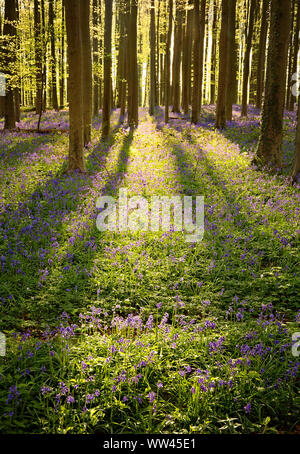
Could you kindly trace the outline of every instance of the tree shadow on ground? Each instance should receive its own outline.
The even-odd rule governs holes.
[[[174,135],[168,135],[168,143],[172,150],[177,162],[179,182],[183,185],[185,195],[207,195],[218,188],[223,196],[225,213],[218,219],[210,219],[211,205],[208,200],[205,204],[205,230],[213,235],[210,240],[214,246],[223,250],[229,238],[233,238],[232,233],[239,239],[242,253],[243,243],[246,239],[245,246],[248,254],[253,256],[254,261],[249,267],[250,272],[252,264],[256,270],[255,258],[258,260],[257,266],[267,270],[275,266],[281,266],[284,257],[290,261],[291,273],[296,266],[295,255],[286,248],[286,243],[281,245],[270,230],[263,231],[264,220],[244,198],[241,205],[240,200],[240,193],[230,187],[230,181],[225,178],[220,170],[201,148],[194,137],[190,134],[189,141],[177,131],[181,128],[176,128]],[[262,286],[258,280],[255,271],[246,279],[249,279],[249,288],[261,294],[262,298],[273,298],[278,304],[282,304],[280,298],[285,301],[288,297],[295,301],[295,290],[291,281],[284,290],[277,288],[276,283],[269,283]],[[233,275],[236,275],[234,285],[238,287],[242,286],[239,275],[229,268],[228,272],[224,271],[223,282],[225,289],[228,281],[232,284]],[[211,180],[205,183],[205,179],[201,181],[197,176],[197,160],[200,160],[202,168]],[[192,158],[191,154],[186,151],[185,142],[188,147],[191,143],[197,150],[196,156]],[[236,242],[230,245],[231,253],[236,254]],[[213,226],[218,230],[211,230]]]
[[[59,170],[37,186],[32,194],[16,207],[11,204],[6,206],[1,213],[0,229],[1,233],[0,248],[1,263],[0,296],[5,302],[11,295],[13,303],[8,317],[6,303],[1,307],[3,313],[2,322],[6,326],[13,320],[24,316],[26,319],[31,314],[38,318],[43,318],[53,310],[46,302],[47,292],[42,294],[39,286],[55,268],[55,264],[59,259],[59,255],[56,251],[61,248],[61,238],[67,245],[70,235],[66,230],[67,224],[81,214],[86,193],[89,189],[91,182],[91,175],[74,172],[70,174],[62,174],[63,163]],[[129,136],[125,140],[121,150],[116,171],[111,176],[110,180],[106,181],[103,191],[116,189],[119,181],[118,175],[125,173],[129,155],[129,148],[133,137]],[[101,153],[101,159],[94,171],[103,171],[109,152],[114,141],[115,130],[108,141],[97,144],[91,154]],[[96,222],[93,222],[93,226],[90,231],[85,232],[85,238],[91,237],[96,233]],[[57,295],[60,287],[56,282],[52,292]],[[54,304],[62,311],[64,307],[61,307],[57,299]],[[86,264],[91,263],[91,256]],[[71,254],[72,244],[69,248]],[[32,304],[28,302],[33,298]]]

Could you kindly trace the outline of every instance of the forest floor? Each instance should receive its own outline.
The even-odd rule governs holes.
[[[200,124],[193,127],[183,116],[163,124],[163,112],[158,110],[153,118],[141,109],[139,127],[132,133],[123,125],[118,124],[118,111],[113,112],[112,132],[106,143],[100,141],[101,117],[94,118],[91,142],[86,150],[87,174],[68,174],[64,172],[68,155],[68,112],[47,112],[40,128],[55,128],[56,132],[45,134],[26,132],[1,133],[0,138],[0,331],[6,335],[6,356],[0,358],[0,433],[274,433],[299,431],[299,359],[295,346],[292,351],[292,335],[299,330],[299,186],[291,186],[288,174],[293,158],[296,122],[295,113],[286,113],[284,127],[284,171],[276,176],[251,166],[251,160],[259,135],[259,113],[251,106],[248,119],[240,120],[237,105],[234,118],[225,131],[214,130],[214,108],[207,106]],[[153,195],[174,195],[205,196],[205,233],[201,243],[187,243],[182,232],[121,232],[100,232],[96,226],[96,200],[103,194],[118,197],[119,189],[127,187],[129,196],[140,195],[150,200]],[[22,128],[36,128],[37,116],[27,112],[18,125]]]

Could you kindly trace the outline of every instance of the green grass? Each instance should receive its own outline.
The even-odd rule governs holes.
[[[164,127],[143,113],[140,126],[133,136],[124,128],[115,129],[107,143],[100,143],[96,123],[91,147],[86,152],[88,175],[63,175],[67,151],[67,136],[58,134],[40,138],[33,135],[21,141],[18,135],[6,138],[1,169],[1,221],[0,254],[2,270],[0,274],[1,320],[0,330],[7,335],[7,355],[0,360],[0,429],[3,433],[264,433],[292,432],[298,427],[299,389],[299,358],[292,356],[292,333],[299,331],[299,225],[298,187],[292,187],[284,176],[260,172],[251,166],[247,147],[258,135],[256,130],[246,129],[239,135],[234,127],[222,134],[210,127],[192,127],[187,123]],[[127,187],[130,195],[141,194],[150,201],[151,195],[205,195],[205,234],[202,242],[195,244],[186,243],[182,233],[100,233],[96,227],[96,199],[103,193],[118,196],[119,187]],[[285,140],[290,143],[291,131],[287,126]],[[169,318],[161,323],[166,312]]]

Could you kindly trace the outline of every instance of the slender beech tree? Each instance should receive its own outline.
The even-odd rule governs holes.
[[[172,86],[172,96],[173,112],[180,112],[180,72],[182,52],[183,21],[184,4],[183,0],[176,0],[176,9],[175,24],[174,35],[173,58]]]
[[[288,86],[287,105],[287,109],[291,111],[295,109],[294,108],[295,99],[292,93],[292,91],[290,87],[291,79],[293,79],[293,75],[297,73],[298,60],[299,46],[300,21],[300,0],[296,0],[297,11],[295,27],[294,29],[293,46],[291,50],[292,56],[292,61],[291,70],[288,81]]]
[[[130,6],[128,0],[122,0],[122,12],[121,16],[122,26],[123,33],[120,38],[121,39],[120,44],[120,51],[122,51],[121,62],[121,70],[120,75],[121,79],[120,94],[120,122],[122,123],[124,119],[126,108],[126,95],[127,91],[128,69],[128,60],[127,56],[128,42],[129,10]]]
[[[215,102],[216,84],[216,60],[217,38],[217,17],[218,15],[217,0],[213,0],[213,11],[212,34],[212,42],[211,59],[210,82],[210,104],[214,104]]]
[[[202,101],[203,95],[202,91],[203,81],[203,75],[204,53],[204,48],[205,34],[206,12],[206,0],[201,0],[200,17],[200,34],[199,53],[200,51],[199,62],[200,67],[199,72],[199,81],[198,85],[199,91],[199,113],[200,113],[202,106]]]
[[[150,95],[149,112],[152,116],[154,113],[156,98],[156,50],[157,52],[156,45],[155,19],[155,1],[151,0],[150,17]]]
[[[104,73],[104,50],[103,52],[104,44],[104,33],[103,28],[104,30],[103,23],[103,13],[102,15],[103,9],[102,0],[99,0],[99,4],[98,8],[99,14],[98,13],[99,25],[99,30],[100,34],[99,39],[99,104],[100,108],[103,107],[103,93]]]
[[[286,81],[286,77],[289,35],[291,18],[291,0],[272,0],[271,9],[269,43],[265,89],[265,93],[262,116],[261,132],[257,152],[257,157],[253,162],[264,165],[268,165],[275,169],[282,167],[282,150],[283,118],[285,101]]]
[[[199,24],[200,23],[199,0],[194,0],[194,11],[193,42],[193,83],[192,106],[192,123],[197,124],[199,117],[199,107],[200,73],[200,41],[201,37]]]
[[[161,48],[160,61],[160,86],[159,101],[159,105],[164,105],[165,103],[165,86],[166,72],[165,74],[166,66],[166,56],[167,50],[163,53]],[[160,47],[163,48],[167,43],[167,18],[168,0],[162,0],[162,18],[164,18],[164,23],[163,21],[164,26],[161,27],[160,34]]]
[[[138,73],[137,50],[137,20],[138,4],[138,0],[131,0],[130,7],[129,31],[128,38],[128,65],[129,63],[128,72],[128,122],[131,128],[134,128],[138,126],[138,107],[139,103],[138,96]]]
[[[183,58],[182,71],[182,107],[185,115],[188,115],[191,95],[191,74],[192,52],[192,47],[193,33],[192,35],[193,27],[193,0],[188,0],[188,7],[186,13],[186,20],[184,32]]]
[[[5,98],[4,94],[3,97],[1,92],[0,97],[0,118],[3,117],[4,117],[4,106]],[[3,40],[2,33],[2,24],[3,20],[2,15],[0,10],[0,38],[1,42]]]
[[[300,95],[298,98],[298,111],[297,122],[296,137],[296,141],[295,154],[294,163],[292,171],[292,176],[293,180],[299,184],[300,182],[300,106]]]
[[[65,13],[64,0],[62,0],[62,6],[61,27],[61,39],[60,60],[60,108],[64,108],[65,83]]]
[[[161,8],[161,1],[159,0],[158,2],[157,15],[156,36],[156,63],[155,68],[156,66],[155,77],[155,89],[156,87],[155,94],[155,105],[159,105],[159,82],[160,62],[160,28]]]
[[[192,116],[192,123],[197,124],[199,119],[200,109],[201,111],[202,97],[203,70],[204,50],[205,24],[206,0],[201,0],[201,12],[200,9],[200,4],[199,0],[194,0],[194,35],[193,58],[193,83]]]
[[[15,103],[13,80],[15,71],[14,67],[16,60],[16,53],[17,38],[16,25],[16,0],[5,0],[5,4],[4,25],[3,29],[4,41],[4,60],[7,78],[6,85],[6,92],[4,108],[4,129],[14,129],[16,120]]]
[[[123,72],[124,48],[124,38],[125,40],[124,31],[124,0],[119,0],[118,9],[118,33],[119,37],[118,42],[118,50],[117,67],[116,90],[116,106],[121,107],[122,88]]]
[[[82,4],[82,0],[75,1],[73,0],[65,0],[66,23],[68,50],[69,77],[68,84],[69,115],[70,119],[69,148],[68,171],[78,170],[84,172],[85,170],[84,154],[83,151],[84,143],[83,102],[83,63],[82,40],[81,36],[82,30],[81,24]]]
[[[92,108],[92,85],[92,51],[91,47],[90,26],[90,0],[80,0],[81,4],[81,31],[82,47],[83,69],[83,102],[84,140],[84,145],[86,145],[90,142],[91,136]]]
[[[53,109],[57,111],[58,109],[57,83],[56,64],[56,53],[55,34],[54,23],[55,17],[54,4],[54,0],[49,0],[49,27],[51,47],[51,93],[52,105]]]
[[[257,4],[257,0],[250,0],[250,7],[249,18],[247,26],[246,39],[246,46],[245,50],[244,61],[242,89],[242,103],[241,116],[247,116],[248,93],[249,85],[250,63],[250,57],[252,45],[252,40],[254,28],[255,15]]]
[[[19,122],[21,118],[21,81],[19,71],[16,67],[16,72],[17,72],[16,76],[17,80],[17,85],[14,89],[15,113],[16,121],[17,122]],[[15,0],[16,8],[16,34],[15,43],[16,41],[15,55],[14,57],[17,62],[17,55],[20,51],[20,35],[18,32],[18,26],[20,18],[20,15],[19,0]]]
[[[102,128],[102,137],[105,139],[109,135],[110,129],[111,102],[112,68],[112,6],[112,0],[105,0],[105,4],[104,43],[104,82],[103,105]]]
[[[34,0],[34,26],[35,48],[36,84],[36,100],[35,98],[36,113],[40,116],[43,106],[43,55],[42,42],[41,19],[41,13],[40,4],[39,0]]]
[[[221,30],[220,34],[219,57],[219,70],[218,91],[218,95],[216,111],[216,127],[219,129],[224,129],[226,126],[226,86],[227,68],[228,46],[228,21],[229,14],[228,5],[228,0],[222,0],[222,7]]]
[[[288,109],[290,102],[291,94],[291,90],[289,90],[289,88],[292,78],[293,55],[294,37],[294,36],[296,29],[295,18],[296,14],[295,9],[296,11],[296,0],[291,0],[292,2],[291,20],[290,39],[289,43],[288,62],[288,71],[287,82],[286,103],[286,108]]]
[[[98,37],[99,31],[99,27],[98,0],[93,0],[93,9],[92,13],[93,27],[93,115],[98,115],[99,109],[99,42]]]
[[[228,0],[228,8],[229,12],[228,17],[228,34],[227,53],[228,51],[227,60],[226,88],[226,117],[227,121],[232,121],[232,108],[234,100],[234,94],[236,82],[236,45],[235,41],[236,19],[236,0]]]
[[[258,62],[257,75],[256,98],[256,107],[261,109],[263,93],[265,77],[266,48],[268,28],[268,16],[270,0],[263,0],[261,12],[261,17],[260,36],[259,41]]]
[[[166,44],[165,68],[164,98],[165,104],[165,113],[164,117],[165,123],[168,123],[169,119],[170,92],[170,72],[171,50],[171,39],[172,35],[173,13],[173,0],[169,0],[168,7],[169,5],[168,20],[168,28]],[[195,0],[198,1],[200,0]]]
[[[40,7],[41,17],[40,38],[41,60],[42,58],[41,65],[41,91],[42,101],[41,99],[42,111],[44,112],[46,111],[47,97],[47,53],[48,31],[46,28],[45,7],[45,0],[41,0]],[[41,112],[39,118],[39,124],[41,117]],[[51,90],[50,92],[50,98],[51,96]]]

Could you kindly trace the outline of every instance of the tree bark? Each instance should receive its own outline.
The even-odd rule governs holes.
[[[213,0],[213,14],[212,35],[212,49],[211,64],[210,85],[210,103],[211,105],[215,103],[216,83],[216,59],[217,37],[217,14],[218,10],[217,7],[216,0]]]
[[[192,123],[197,124],[199,116],[199,97],[200,75],[200,41],[201,37],[199,24],[200,24],[199,0],[194,0],[194,23],[193,32],[194,36],[193,51],[193,83],[192,106]]]
[[[81,30],[81,0],[75,2],[72,0],[65,0],[66,24],[67,33],[68,51],[69,76],[68,87],[69,111],[70,122],[69,143],[69,150],[68,171],[75,171],[73,170],[85,171],[85,167],[83,149],[84,145],[83,134],[84,129],[83,118],[83,72],[82,68],[83,64]]]
[[[270,0],[263,0],[261,15],[261,24],[259,44],[258,66],[257,73],[256,103],[256,107],[260,109],[262,104],[262,100],[264,87],[265,75],[265,62],[266,48],[268,28],[268,16],[269,6]]]
[[[54,0],[49,0],[49,28],[50,32],[51,50],[51,82],[52,102],[52,106],[54,110],[58,111],[58,107],[57,84],[56,64],[55,37],[54,22],[55,18],[54,5]]]
[[[164,70],[165,74],[164,95],[165,107],[165,113],[164,117],[165,123],[168,123],[169,119],[170,92],[170,69],[171,57],[170,53],[172,32],[172,26],[173,4],[173,0],[169,0],[169,10],[168,29],[166,45],[165,68]]]
[[[299,95],[298,102],[298,112],[297,121],[296,138],[295,155],[294,159],[294,163],[292,171],[292,176],[293,180],[299,184],[300,182],[300,107],[299,109],[300,103],[300,97]]]
[[[227,60],[227,64],[226,87],[226,117],[227,121],[232,121],[232,109],[234,98],[234,92],[236,81],[236,51],[235,53],[236,46],[235,40],[236,18],[236,0],[228,0],[228,7],[229,11],[228,18],[228,42],[227,53],[228,51]]]
[[[21,79],[19,69],[16,69],[17,73],[16,75],[17,81],[17,85],[14,90],[15,113],[16,122],[19,122],[21,118],[21,106],[20,108],[21,102]],[[19,1],[20,0],[15,0],[16,10],[16,45],[15,56],[15,60],[17,60],[17,55],[20,51],[20,37],[17,30],[20,18]]]
[[[36,77],[36,98],[35,102],[36,108],[36,112],[39,116],[42,110],[43,98],[42,90],[43,68],[42,62],[43,62],[42,48],[41,25],[41,18],[40,5],[39,0],[34,0],[34,25],[35,47],[35,55]]]
[[[263,108],[261,132],[257,152],[257,157],[254,162],[256,162],[273,167],[275,169],[282,167],[282,145],[283,119],[285,99],[287,59],[288,55],[288,42],[291,18],[291,0],[273,0],[271,4],[271,13],[269,43],[265,89],[265,95]]]
[[[128,41],[128,31],[129,9],[129,3],[125,0],[123,3],[122,19],[123,25],[122,50],[122,62],[121,71],[122,79],[121,83],[120,104],[120,122],[124,122],[123,121],[125,115],[126,107],[126,98],[128,79],[128,61],[127,57]]]
[[[246,39],[246,46],[244,58],[243,84],[242,93],[242,105],[241,116],[247,116],[248,92],[249,83],[250,65],[250,56],[252,45],[252,41],[254,26],[254,21],[256,8],[257,4],[257,0],[250,0],[250,9],[248,25]]]
[[[173,60],[172,88],[173,108],[173,112],[180,112],[180,71],[182,51],[183,15],[183,0],[176,0],[176,13],[174,35]]]
[[[90,0],[80,0],[81,29],[83,68],[83,111],[84,133],[84,145],[86,145],[90,142],[91,138],[92,107],[92,60],[91,44],[90,29]]]
[[[102,128],[102,137],[105,139],[109,135],[110,129],[111,100],[111,80],[112,58],[111,54],[112,48],[112,0],[105,0],[105,21],[104,28],[105,26],[104,37],[104,82],[103,105]]]
[[[293,42],[293,49],[291,49],[292,53],[293,53],[292,60],[292,67],[290,76],[288,82],[288,94],[289,92],[288,100],[287,109],[291,111],[295,110],[294,109],[295,98],[293,95],[290,85],[292,76],[297,73],[298,60],[299,46],[299,42],[300,20],[300,1],[298,0],[296,1],[297,7],[297,12],[295,28]]]
[[[6,69],[6,93],[4,105],[4,129],[14,129],[16,120],[14,93],[14,83],[13,79],[14,75],[14,71],[13,66],[15,62],[16,40],[16,7],[15,0],[5,0],[5,9],[3,33],[4,37],[4,65]]]
[[[203,79],[203,72],[204,54],[204,50],[205,28],[206,6],[206,0],[201,0],[200,19],[200,45],[199,43],[200,50],[199,65],[200,63],[199,80],[199,113],[200,113],[202,106],[202,101],[203,95],[202,91]]]
[[[65,13],[64,0],[62,2],[62,15],[61,36],[61,44],[60,65],[60,108],[63,108],[64,106],[65,83],[65,60],[64,62],[65,54]]]
[[[188,115],[189,111],[190,100],[191,94],[191,73],[192,51],[192,47],[193,37],[192,33],[193,27],[193,0],[188,0],[188,8],[186,16],[186,21],[184,39],[183,52],[182,85],[182,107],[185,115]]]
[[[216,111],[216,128],[220,129],[224,129],[226,126],[226,87],[227,67],[228,45],[228,18],[229,14],[228,5],[228,0],[222,0],[222,10],[221,31],[220,35],[219,58],[219,70],[218,91],[218,95]]]
[[[93,0],[93,11],[92,15],[93,21],[93,113],[95,116],[98,115],[99,109],[99,66],[98,68],[99,62],[99,48],[98,35],[99,31],[98,22],[98,0]]]
[[[137,52],[137,20],[138,0],[131,0],[130,11],[129,27],[128,48],[129,75],[128,86],[128,121],[130,128],[134,128],[138,126],[138,75]]]
[[[155,1],[151,0],[150,19],[150,97],[149,114],[153,116],[154,112],[156,99],[156,42],[155,19]]]

